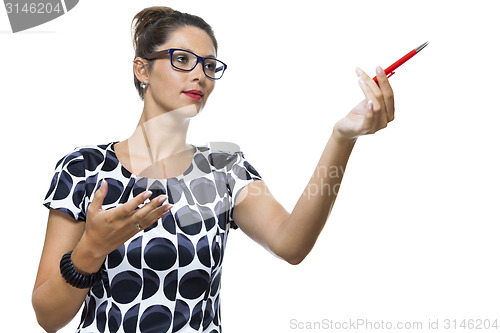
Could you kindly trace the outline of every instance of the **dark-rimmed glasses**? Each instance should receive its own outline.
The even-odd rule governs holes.
[[[211,57],[201,57],[190,51],[182,49],[171,48],[169,49],[151,53],[143,57],[144,59],[153,60],[161,57],[169,53],[171,64],[175,69],[188,72],[193,70],[201,61],[204,73],[208,78],[216,80],[220,79],[227,68],[226,64],[219,60]]]

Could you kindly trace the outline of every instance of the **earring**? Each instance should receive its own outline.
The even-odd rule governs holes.
[[[145,82],[141,82],[140,87],[141,85],[141,88],[145,89],[147,87],[148,83],[144,81]]]

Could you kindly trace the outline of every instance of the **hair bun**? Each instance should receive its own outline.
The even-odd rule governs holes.
[[[160,19],[168,17],[172,15],[176,11],[170,7],[160,6],[154,6],[145,8],[135,15],[132,21],[132,39],[134,50],[135,50],[139,39],[144,33],[148,28]]]

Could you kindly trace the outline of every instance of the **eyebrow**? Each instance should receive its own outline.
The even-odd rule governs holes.
[[[204,56],[201,57],[208,58],[216,58],[216,56],[211,54]],[[193,49],[187,48],[180,48],[178,49],[183,49],[191,52],[195,54],[198,54],[192,50]]]

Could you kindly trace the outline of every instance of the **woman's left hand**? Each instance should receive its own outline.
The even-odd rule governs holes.
[[[334,127],[334,134],[344,139],[354,139],[362,135],[368,134],[372,134],[383,128],[387,127],[388,123],[394,120],[394,100],[393,91],[388,81],[388,79],[382,68],[378,67],[376,68],[378,84],[368,76],[365,72],[356,67],[356,73],[359,77],[358,82],[366,98],[361,102],[345,117],[337,122]]]

